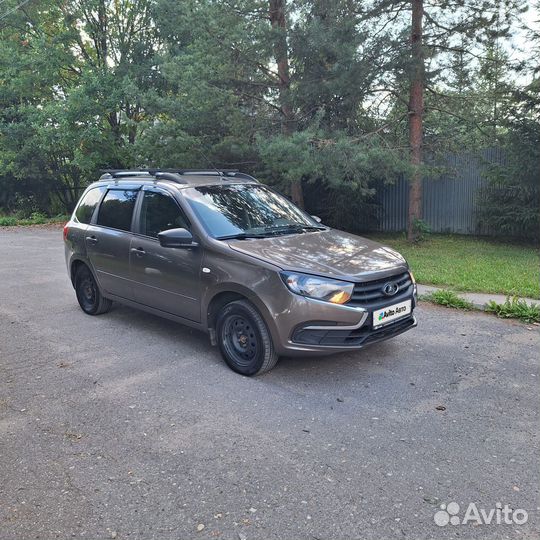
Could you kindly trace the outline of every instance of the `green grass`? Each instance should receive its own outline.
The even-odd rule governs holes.
[[[540,298],[540,260],[537,248],[531,245],[507,242],[499,242],[487,239],[462,236],[438,235],[430,235],[424,240],[416,244],[409,244],[403,234],[385,235],[369,235],[368,236],[400,252],[408,261],[417,281],[422,284],[448,287],[456,291],[484,292],[534,298]]]
[[[440,289],[442,290],[435,291],[429,294],[422,296],[422,299],[428,301],[447,307],[469,310],[473,309],[472,303],[467,300],[462,298],[454,292],[450,290]]]
[[[0,226],[6,227],[11,226],[16,226],[18,221],[17,218],[10,216],[0,216]]]
[[[540,323],[540,304],[529,304],[525,301],[514,298],[507,298],[504,304],[499,304],[493,301],[489,302],[486,306],[486,311],[494,313],[499,317],[504,318],[517,318],[529,323]]]
[[[38,212],[33,212],[29,218],[20,218],[13,216],[0,215],[0,227],[23,226],[66,222],[69,220],[69,216],[65,215],[59,215],[52,217],[48,217]]]

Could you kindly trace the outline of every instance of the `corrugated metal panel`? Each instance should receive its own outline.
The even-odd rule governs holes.
[[[504,163],[504,156],[499,148],[493,148],[483,152],[481,156],[466,154],[447,156],[445,165],[449,172],[437,177],[423,179],[423,218],[434,232],[465,234],[490,234],[488,230],[479,230],[476,217],[479,192],[488,182],[485,176],[486,168],[489,163]],[[377,230],[387,232],[404,231],[407,227],[408,196],[409,186],[407,178],[399,178],[395,183],[388,185],[380,183],[374,186],[376,190],[375,201],[380,205]]]

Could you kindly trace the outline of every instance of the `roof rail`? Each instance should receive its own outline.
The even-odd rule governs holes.
[[[258,180],[251,175],[241,172],[237,171],[233,171],[227,174],[224,176],[229,177],[240,178],[250,180],[258,183]]]
[[[176,170],[160,169],[133,169],[129,170],[123,169],[107,169],[100,171],[103,173],[100,179],[130,177],[137,176],[161,178],[182,184],[188,183],[181,178]]]
[[[214,175],[226,178],[238,178],[258,182],[255,178],[247,173],[243,173],[235,169],[173,169],[150,168],[146,169],[101,169],[102,175],[100,179],[115,178],[134,176],[152,176],[156,178],[160,178],[173,181],[182,184],[189,183],[180,177],[182,175],[206,175],[210,176]]]
[[[122,169],[103,169],[100,171],[102,174],[101,178],[114,178],[126,176],[149,176],[151,172],[137,169],[132,170]]]
[[[240,172],[236,169],[218,169],[211,168],[207,169],[178,169],[174,171],[181,174],[192,175],[190,174],[197,175],[216,175],[225,176]]]
[[[250,180],[256,182],[258,182],[254,177],[246,173],[241,172],[237,169],[183,169],[179,170],[175,170],[180,174],[187,175],[217,175],[226,178],[238,178]]]

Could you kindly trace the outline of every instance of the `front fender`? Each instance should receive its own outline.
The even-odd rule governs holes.
[[[212,302],[218,295],[225,293],[232,293],[237,294],[246,298],[256,307],[266,323],[273,337],[277,335],[277,331],[273,317],[270,308],[263,302],[261,298],[254,293],[252,289],[240,284],[232,282],[221,282],[210,288],[206,292],[202,300],[202,305],[203,325],[208,330],[212,325],[209,316],[209,309]]]

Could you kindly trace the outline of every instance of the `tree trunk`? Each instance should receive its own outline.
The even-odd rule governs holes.
[[[108,25],[106,5],[104,0],[100,0],[98,7],[98,26],[96,30],[97,35],[96,38],[96,52],[102,68],[107,70],[108,66],[107,64],[108,56],[108,45],[107,41],[108,33]]]
[[[271,25],[275,32],[274,43],[274,55],[277,66],[280,106],[282,118],[282,133],[288,137],[296,129],[294,115],[290,101],[290,81],[288,51],[287,36],[286,0],[269,0],[269,16]],[[304,203],[302,185],[300,179],[291,182],[290,190],[292,199],[299,207],[304,208]]]
[[[414,241],[418,239],[417,220],[422,219],[422,178],[421,174],[422,156],[423,124],[424,99],[423,95],[424,89],[425,69],[422,42],[423,32],[422,28],[423,16],[423,0],[412,0],[411,48],[412,56],[411,76],[409,106],[409,131],[410,159],[412,167],[412,174],[409,191],[408,226],[408,241]]]

